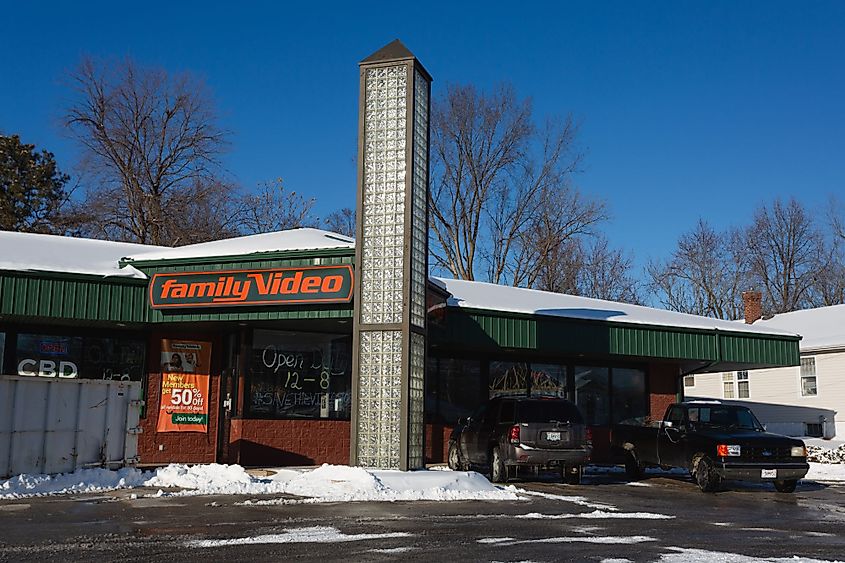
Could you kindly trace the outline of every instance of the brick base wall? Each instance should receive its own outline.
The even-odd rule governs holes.
[[[676,401],[676,397],[678,382],[678,366],[675,364],[651,364],[649,371],[649,387],[650,391],[649,402],[650,416],[654,419],[661,419],[669,405]]]
[[[425,424],[425,463],[431,464],[446,463],[448,458],[448,444],[453,428],[452,426],[441,424]]]
[[[248,466],[280,466],[315,465],[324,463],[345,465],[349,464],[350,446],[350,422],[333,420],[275,420],[253,419],[232,419],[231,423],[230,442],[230,462]]]
[[[161,393],[161,383],[162,377],[160,373],[149,373],[148,377],[146,407],[146,417],[140,421],[143,433],[139,435],[138,452],[141,464],[192,463],[212,463],[216,461],[220,377],[210,376],[208,403],[209,407],[208,432],[166,432],[160,433],[156,431],[158,419]]]

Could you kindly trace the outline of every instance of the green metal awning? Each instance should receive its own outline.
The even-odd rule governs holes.
[[[732,332],[719,329],[700,329],[615,322],[504,312],[447,306],[444,318],[431,326],[432,345],[443,350],[472,350],[483,353],[510,352],[529,352],[546,357],[586,357],[612,359],[657,359],[678,361],[685,371],[708,372],[790,366],[799,365],[799,336],[746,332]]]

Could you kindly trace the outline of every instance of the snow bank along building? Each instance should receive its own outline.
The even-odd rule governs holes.
[[[845,433],[845,329],[845,304],[779,314],[761,321],[758,312],[746,320],[759,329],[777,329],[801,334],[800,351],[800,366],[754,370],[737,370],[691,376],[684,379],[684,390],[687,395],[705,398],[716,398],[747,404],[770,430],[794,436],[813,436],[831,438]]]
[[[299,229],[173,248],[168,248],[31,234],[0,232],[0,355],[4,374],[43,378],[123,379],[142,382],[145,402],[138,452],[142,464],[219,461],[255,465],[350,463],[351,422],[354,406],[352,349],[353,288],[357,282],[352,239],[316,229]],[[475,282],[430,278],[426,300],[429,340],[425,377],[425,462],[444,462],[449,431],[459,416],[467,415],[492,396],[509,393],[568,397],[577,403],[593,427],[597,459],[607,458],[606,437],[610,424],[632,416],[659,416],[677,396],[684,374],[703,371],[720,372],[798,365],[798,336],[768,326],[740,324],[619,303]],[[204,406],[191,414],[162,401],[162,396],[202,387],[201,374],[207,387]]]
[[[659,416],[678,395],[680,377],[693,372],[742,370],[798,365],[798,336],[774,328],[750,326],[618,303],[479,283],[428,277],[428,207],[430,74],[398,40],[360,62],[359,132],[356,240],[314,229],[298,229],[173,248],[163,248],[39,235],[0,233],[0,340],[3,372],[17,377],[139,380],[145,393],[137,451],[142,464],[221,461],[251,465],[356,464],[369,467],[409,469],[444,460],[450,429],[459,417],[470,413],[494,395],[518,393],[571,398],[581,408],[592,428],[596,460],[607,460],[609,426],[630,416]]]

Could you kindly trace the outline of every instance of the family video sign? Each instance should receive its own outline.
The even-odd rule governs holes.
[[[211,358],[211,342],[162,339],[161,363],[162,377],[160,407],[157,428],[157,432],[181,432],[190,431],[207,432],[209,413],[209,370]]]
[[[153,309],[242,306],[247,305],[344,303],[351,301],[353,286],[353,276],[352,265],[327,266],[202,272],[155,273],[149,285],[149,296],[151,305]]]

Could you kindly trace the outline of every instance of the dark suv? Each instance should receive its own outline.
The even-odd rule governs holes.
[[[452,470],[464,470],[474,467],[483,467],[494,482],[503,482],[515,475],[520,467],[558,469],[567,483],[580,483],[583,466],[588,460],[590,453],[589,432],[577,407],[568,400],[555,398],[500,397],[492,399],[471,416],[458,421],[458,425],[452,433],[449,444],[448,465]]]

